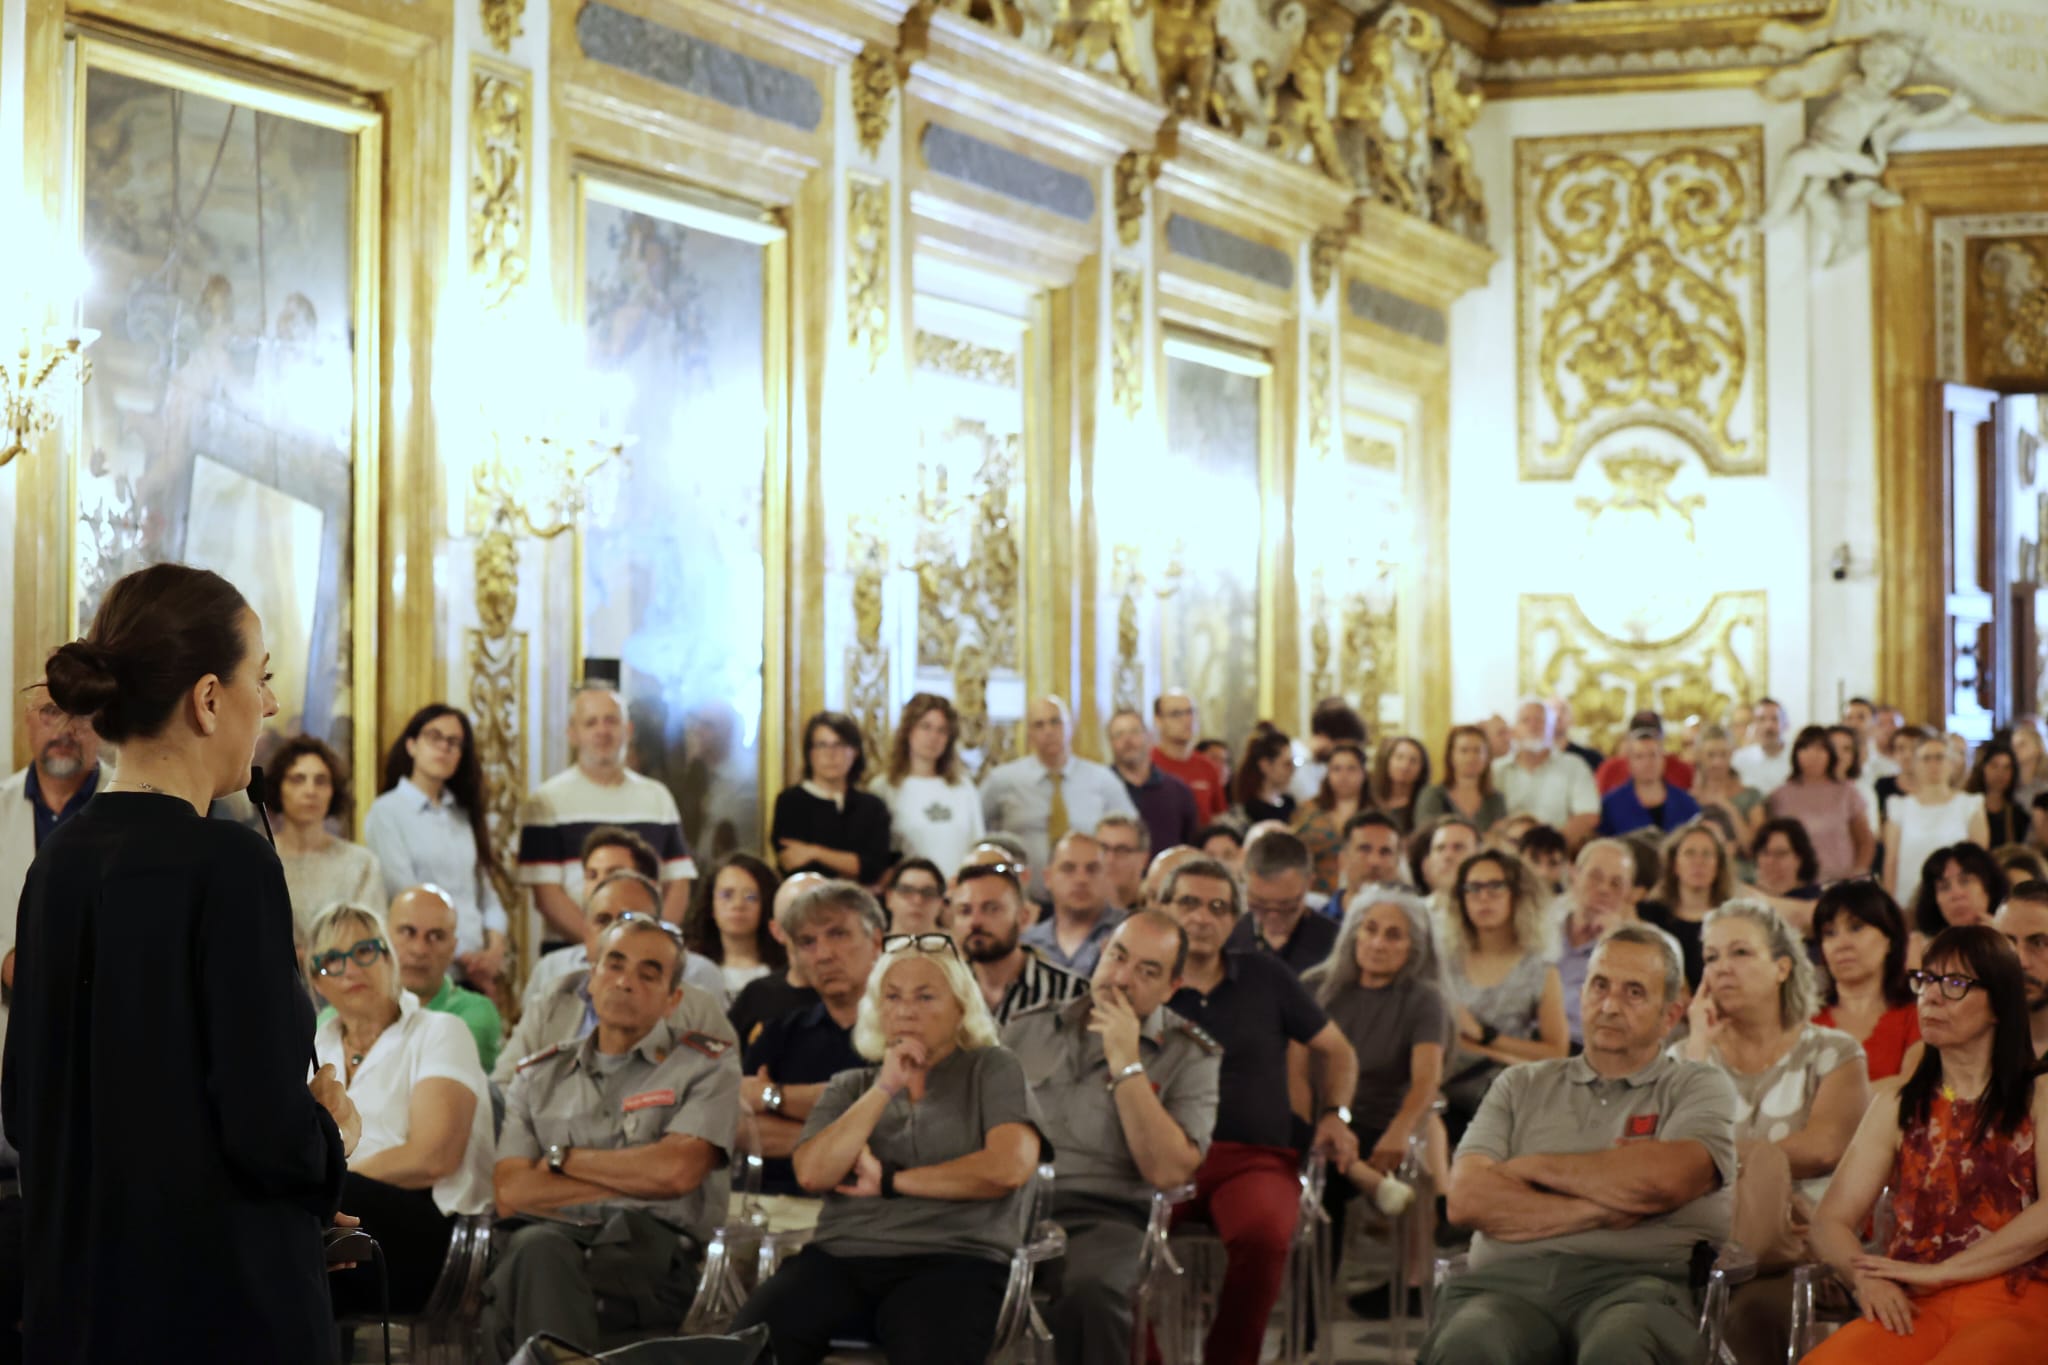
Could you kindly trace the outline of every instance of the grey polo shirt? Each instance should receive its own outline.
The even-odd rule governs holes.
[[[1705,1146],[1721,1178],[1718,1187],[1701,1198],[1625,1229],[1600,1229],[1523,1243],[1505,1243],[1476,1233],[1470,1259],[1473,1267],[1534,1255],[1565,1255],[1651,1263],[1685,1261],[1698,1240],[1721,1244],[1730,1238],[1737,1162],[1734,1126],[1737,1104],[1734,1088],[1720,1068],[1661,1055],[1640,1070],[1622,1079],[1602,1079],[1583,1056],[1509,1066],[1496,1078],[1459,1145],[1457,1156],[1477,1155],[1503,1161],[1522,1154],[1573,1154],[1610,1150],[1634,1141],[1697,1141]]]
[[[1043,1115],[1045,1132],[1057,1151],[1056,1180],[1061,1193],[1077,1192],[1127,1202],[1142,1218],[1153,1193],[1133,1159],[1114,1097],[1107,1088],[1110,1074],[1100,1037],[1087,1029],[1093,997],[1084,995],[1065,1005],[1048,1005],[1020,1014],[1003,1032],[1004,1045],[1016,1054]],[[1219,1094],[1222,1047],[1194,1024],[1162,1006],[1141,1023],[1139,1051],[1146,1077],[1125,1084],[1149,1083],[1165,1109],[1205,1156],[1213,1129]]]
[[[868,1139],[869,1149],[881,1162],[905,1169],[941,1164],[983,1149],[989,1131],[1003,1124],[1026,1123],[1044,1136],[1045,1126],[1018,1059],[1002,1046],[956,1050],[928,1072],[924,1100],[913,1104],[907,1093],[892,1097]],[[837,1255],[859,1258],[953,1253],[1007,1264],[1026,1232],[1030,1182],[999,1200],[950,1200],[904,1196],[891,1199],[826,1194],[811,1245]],[[805,1123],[799,1146],[832,1124],[875,1083],[880,1068],[868,1067],[835,1075]],[[1053,1160],[1050,1142],[1045,1142],[1038,1160]]]
[[[664,1019],[621,1059],[598,1056],[594,1031],[579,1043],[557,1045],[522,1063],[506,1096],[506,1118],[498,1146],[498,1159],[537,1160],[549,1145],[615,1150],[652,1144],[669,1134],[700,1138],[723,1154],[729,1152],[739,1114],[739,1050],[730,1038],[699,1032],[676,1033]],[[730,1184],[729,1171],[715,1169],[695,1191],[676,1199],[640,1199],[620,1195],[599,1204],[574,1206],[558,1211],[569,1217],[600,1217],[615,1208],[638,1208],[702,1241],[725,1216]]]

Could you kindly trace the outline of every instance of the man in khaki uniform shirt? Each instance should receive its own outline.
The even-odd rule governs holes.
[[[1050,1318],[1059,1365],[1123,1365],[1131,1359],[1132,1293],[1152,1193],[1191,1181],[1208,1146],[1217,1108],[1222,1046],[1163,1004],[1180,985],[1187,950],[1184,932],[1171,915],[1144,909],[1122,921],[1104,948],[1086,996],[1021,1012],[1004,1031],[1003,1042],[1020,1060],[1043,1115],[1043,1128],[1055,1154],[1054,1220],[1068,1232],[1068,1245]]]
[[[692,1296],[702,1244],[724,1216],[730,1178],[723,1169],[739,1116],[738,1050],[729,1033],[675,1032],[664,1018],[680,1003],[681,932],[653,918],[631,915],[602,936],[590,991],[598,1025],[582,1042],[553,1047],[521,1064],[509,1094],[494,1183],[499,1216],[535,1220],[512,1227],[487,1283],[483,1325],[485,1358],[502,1362],[528,1338],[543,1330],[594,1352],[641,1336],[673,1333]]]

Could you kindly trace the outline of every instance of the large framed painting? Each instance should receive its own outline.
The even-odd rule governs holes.
[[[776,725],[781,713],[781,498],[787,247],[783,228],[764,213],[587,168],[578,170],[577,305],[591,371],[628,381],[630,409],[620,426],[633,437],[614,513],[581,534],[581,656],[616,659],[635,731],[633,765],[671,788],[699,865],[730,850],[763,847],[763,774],[781,771]]]
[[[145,564],[173,560],[212,569],[236,584],[262,619],[280,706],[264,745],[303,730],[352,755],[365,781],[374,765],[378,223],[383,124],[375,108],[93,37],[75,39],[74,170],[78,238],[91,274],[82,302],[83,325],[99,330],[71,480],[75,502],[70,598],[81,630],[114,580]]]

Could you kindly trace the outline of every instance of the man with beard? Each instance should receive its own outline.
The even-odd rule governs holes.
[[[100,780],[99,739],[88,720],[66,714],[52,702],[46,688],[40,682],[26,691],[26,731],[34,761],[0,785],[0,953],[0,983],[11,992],[15,971],[14,942],[18,904],[28,868],[48,835],[82,808],[96,791]],[[4,1005],[0,1005],[0,1038],[4,1038],[6,1018]]]
[[[2018,954],[2023,970],[2033,1049],[2038,1058],[2048,1058],[2048,885],[2029,881],[2013,888],[1995,918],[1995,926],[2012,944]]]
[[[1006,1025],[1015,1014],[1038,1005],[1068,1001],[1085,990],[1086,978],[1054,967],[1021,943],[1025,899],[1022,881],[1007,864],[970,864],[960,869],[955,882],[953,930],[998,1027]]]

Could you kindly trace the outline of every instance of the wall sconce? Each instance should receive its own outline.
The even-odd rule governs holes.
[[[0,466],[5,466],[58,424],[73,408],[93,369],[86,351],[100,333],[78,325],[79,306],[88,274],[77,248],[47,241],[16,244],[20,261],[55,263],[56,288],[47,288],[52,272],[40,265],[24,271],[24,282],[11,301],[13,317],[0,316],[0,337],[11,337],[18,343],[14,356],[0,370],[0,442]],[[70,326],[46,324],[51,312],[70,317]]]

